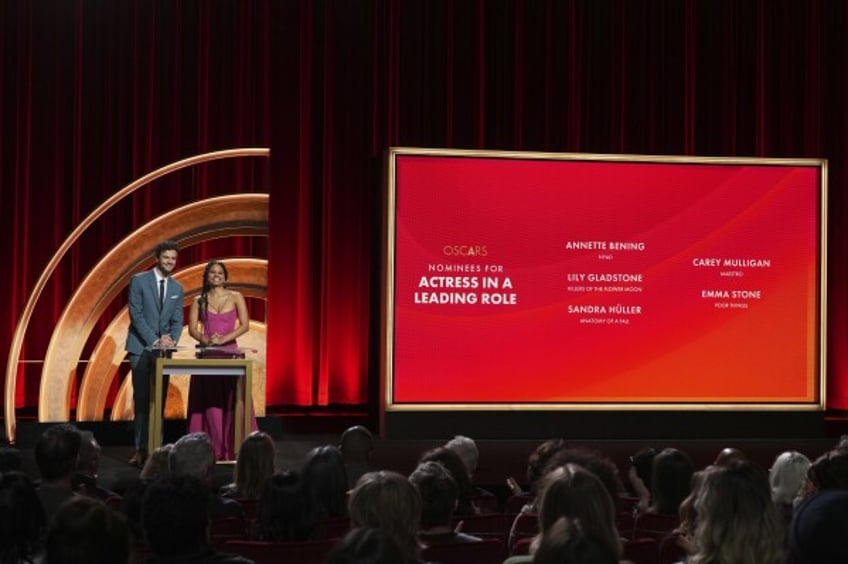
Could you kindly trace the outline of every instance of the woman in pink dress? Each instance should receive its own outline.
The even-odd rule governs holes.
[[[213,347],[207,356],[218,358],[243,358],[242,354],[235,339],[249,330],[249,320],[244,297],[238,292],[227,288],[228,273],[225,266],[221,261],[211,260],[205,268],[201,294],[192,302],[189,317],[189,334],[205,347]],[[190,387],[188,406],[188,429],[190,433],[202,431],[208,434],[219,460],[234,460],[234,404],[236,379],[231,377],[193,377]],[[256,429],[255,418],[252,427]],[[245,436],[251,431],[246,429]]]

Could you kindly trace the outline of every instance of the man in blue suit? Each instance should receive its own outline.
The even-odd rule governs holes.
[[[149,418],[150,382],[155,365],[155,356],[148,347],[176,347],[183,327],[183,299],[184,293],[182,285],[170,277],[176,266],[178,247],[174,241],[163,241],[156,246],[154,253],[156,263],[153,269],[134,275],[130,282],[128,307],[131,321],[126,344],[130,359],[134,398],[134,440],[135,452],[129,463],[141,468],[147,456]],[[163,380],[163,390],[167,390],[168,380],[166,376]]]

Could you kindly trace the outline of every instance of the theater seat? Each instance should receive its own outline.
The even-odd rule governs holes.
[[[303,564],[322,564],[330,551],[337,541],[335,538],[330,540],[295,542],[275,542],[236,540],[227,541],[220,550],[223,552],[234,553],[252,560],[258,564],[278,564],[288,562]]]
[[[485,539],[479,542],[471,543],[457,543],[435,544],[429,546],[422,551],[422,560],[429,562],[438,562],[442,564],[500,564],[504,559],[504,544],[498,539]]]

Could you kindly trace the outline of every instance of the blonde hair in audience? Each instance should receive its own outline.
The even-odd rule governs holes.
[[[811,464],[809,458],[796,451],[786,451],[777,456],[770,471],[769,479],[773,501],[777,504],[792,504],[803,488],[807,471]]]
[[[390,471],[377,471],[364,474],[358,481],[349,498],[348,506],[351,522],[357,527],[380,529],[397,542],[404,550],[408,559],[417,559],[420,548],[417,536],[420,520],[422,504],[419,493],[406,477],[398,473]]]
[[[712,466],[705,471],[702,485],[695,501],[697,520],[695,531],[695,553],[687,560],[687,564],[783,564],[783,531],[778,511],[772,501],[766,473],[754,464],[744,461],[736,461],[724,466]]]

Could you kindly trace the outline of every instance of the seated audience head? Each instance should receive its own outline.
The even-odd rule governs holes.
[[[475,441],[467,436],[457,435],[445,444],[445,447],[457,453],[467,469],[469,476],[473,477],[477,469],[479,458],[479,451]]]
[[[712,466],[706,470],[695,504],[697,515],[695,538],[696,552],[688,562],[695,564],[720,562],[726,564],[756,562],[760,564],[781,564],[783,557],[782,549],[783,537],[782,524],[777,510],[772,501],[767,475],[762,469],[747,461],[738,461],[722,466]]]
[[[538,515],[540,534],[534,541],[534,546],[538,546],[557,521],[563,517],[579,521],[585,533],[603,543],[606,548],[618,557],[621,553],[621,540],[615,523],[616,513],[615,505],[606,487],[596,475],[578,464],[568,463],[557,467],[545,476]]]
[[[216,460],[214,449],[207,434],[202,432],[198,432],[185,435],[174,444],[169,454],[169,467],[170,473],[173,478],[188,476],[193,476],[200,479],[211,486]]]
[[[726,465],[736,461],[747,460],[747,457],[740,449],[732,447],[727,447],[720,450],[712,464],[720,466],[722,465]]]
[[[63,423],[52,426],[45,430],[37,440],[34,451],[37,466],[43,482],[48,484],[68,481],[68,486],[75,471],[82,440],[79,430],[72,425]]]
[[[635,454],[630,457],[630,464],[635,470],[636,474],[642,481],[649,492],[652,487],[651,476],[653,469],[653,462],[656,452],[654,448],[649,447],[638,450]],[[640,492],[632,491],[634,495],[638,496]]]
[[[345,537],[337,544],[333,548],[328,555],[325,564],[400,564],[409,561],[404,552],[395,540],[381,529],[371,528],[356,528],[347,533]]]
[[[695,508],[695,502],[700,492],[704,478],[710,466],[706,469],[694,472],[692,476],[690,492],[688,496],[681,502],[678,513],[679,517],[679,525],[675,531],[679,534],[690,537],[694,535],[695,528],[697,520],[697,512]]]
[[[373,435],[365,426],[359,425],[348,427],[341,435],[339,447],[345,461],[365,462],[369,462],[373,452]]]
[[[427,531],[436,527],[449,526],[457,504],[457,485],[448,471],[440,462],[430,461],[421,463],[409,477],[410,482],[416,487],[420,495],[422,503],[422,510],[420,526],[422,531]]]
[[[250,499],[257,499],[264,482],[274,474],[274,467],[275,447],[272,438],[266,432],[256,431],[250,434],[243,442],[239,451],[234,472],[234,479],[236,487],[236,497]]]
[[[464,464],[458,454],[452,450],[444,447],[438,447],[424,453],[419,460],[419,464],[424,462],[433,461],[441,463],[448,471],[456,484],[457,488],[457,498],[458,502],[456,512],[457,515],[470,515],[476,512],[471,499],[473,495],[473,490],[469,474]]]
[[[0,474],[0,562],[7,563],[29,562],[40,552],[42,540],[47,528],[47,519],[33,484],[27,476],[17,471],[8,471]]]
[[[174,444],[169,443],[155,449],[146,460],[139,477],[143,480],[150,481],[160,479],[166,479],[170,477],[169,462],[169,456]]]
[[[553,454],[548,461],[547,468],[548,473],[557,467],[569,464],[577,464],[594,474],[604,485],[614,503],[617,505],[624,487],[618,475],[618,468],[610,459],[599,453],[583,449],[576,449],[564,448]]]
[[[538,494],[541,484],[546,472],[550,458],[556,453],[565,448],[565,443],[563,439],[552,439],[544,442],[537,446],[535,450],[530,454],[528,458],[526,478],[531,490],[534,494]]]
[[[561,517],[554,523],[546,534],[542,536],[533,556],[533,564],[619,564],[618,555],[613,551],[601,540],[586,534],[579,519],[570,519],[566,517]]]
[[[347,475],[341,453],[337,446],[325,445],[312,449],[307,455],[301,475],[303,486],[309,497],[310,505],[316,513],[318,519],[341,517],[346,516],[347,496],[348,486]]]
[[[344,461],[348,478],[348,484],[351,489],[361,475],[370,470],[373,453],[374,449],[372,433],[365,427],[361,425],[356,425],[345,430],[341,436],[339,447]]]
[[[19,449],[9,446],[0,446],[0,473],[12,471],[20,471],[22,466],[22,455]]]
[[[271,476],[263,485],[257,502],[257,528],[260,539],[268,541],[305,541],[309,538],[315,526],[312,515],[310,514],[308,502],[299,474],[293,471],[282,471]]]
[[[81,440],[76,471],[79,474],[96,478],[98,474],[99,465],[101,453],[101,448],[94,435],[91,431],[84,430],[80,432]]]
[[[368,472],[360,478],[350,495],[348,507],[352,524],[356,527],[379,529],[396,542],[402,549],[406,560],[416,560],[420,548],[417,535],[419,529],[421,510],[421,499],[419,493],[406,477],[395,472],[387,471]]]
[[[159,557],[171,557],[184,556],[200,552],[207,548],[209,541],[208,534],[210,521],[209,508],[209,492],[207,483],[196,476],[184,475],[166,480],[154,481],[147,487],[142,505],[142,525],[148,542],[154,553]]]
[[[681,502],[690,494],[693,469],[693,465],[691,460],[685,452],[672,448],[666,448],[656,455],[653,462],[652,481],[652,502],[651,509],[657,513],[677,515]]]
[[[46,564],[115,564],[128,563],[130,559],[130,536],[126,523],[121,515],[101,502],[91,498],[80,496],[63,503],[51,520],[46,539]]]
[[[770,470],[769,479],[773,502],[779,505],[791,505],[802,491],[808,470],[812,462],[804,455],[796,451],[787,451],[778,455],[774,461]]]
[[[814,494],[798,506],[789,527],[787,557],[786,564],[845,564],[848,560],[848,491],[840,490],[830,490]]]
[[[807,472],[807,478],[811,485],[813,490],[818,491],[829,489],[837,489],[844,490],[848,489],[848,449],[833,449],[820,456],[812,463]]]

